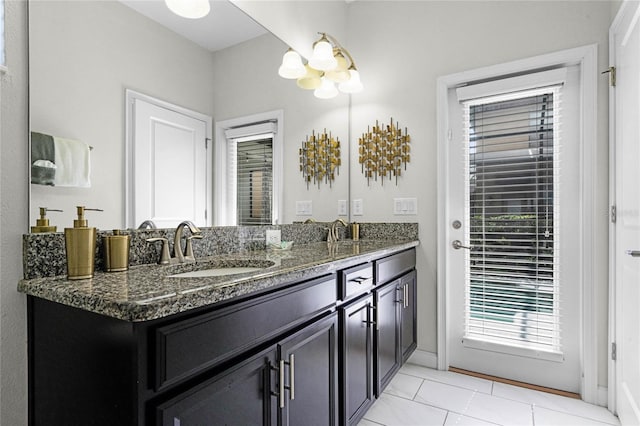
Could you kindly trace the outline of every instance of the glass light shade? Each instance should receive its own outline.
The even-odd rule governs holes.
[[[339,50],[334,56],[337,62],[337,66],[333,69],[325,72],[325,76],[336,83],[340,83],[349,80],[350,76],[348,69],[349,65],[348,62],[342,53]]]
[[[278,74],[282,77],[288,79],[297,79],[304,76],[306,72],[305,66],[303,65],[302,60],[299,54],[291,49],[290,49],[284,54],[282,63],[278,70]]]
[[[333,69],[337,66],[337,61],[333,55],[333,48],[326,38],[323,38],[314,44],[313,53],[309,61],[309,65],[313,68],[318,70],[325,71]]]
[[[359,72],[353,68],[349,70],[350,75],[350,79],[346,81],[339,84],[339,90],[344,93],[357,93],[363,91],[363,85],[360,79]]]
[[[310,90],[316,89],[320,87],[322,83],[321,79],[322,75],[322,72],[312,68],[308,65],[305,65],[306,74],[297,80],[297,86],[303,89]]]
[[[184,18],[195,19],[201,18],[207,15],[210,10],[209,0],[165,0],[167,7],[174,13]]]
[[[336,97],[339,93],[337,88],[335,87],[335,83],[326,77],[321,77],[321,86],[314,91],[314,96],[321,99],[328,99]]]

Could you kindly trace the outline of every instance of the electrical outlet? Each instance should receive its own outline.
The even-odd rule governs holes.
[[[363,200],[361,199],[354,199],[353,201],[352,212],[354,216],[361,216],[364,214],[363,211]]]
[[[281,242],[281,230],[266,230],[266,244],[267,246],[272,245],[280,246]]]
[[[338,215],[341,216],[345,216],[348,214],[347,209],[347,200],[338,200]]]

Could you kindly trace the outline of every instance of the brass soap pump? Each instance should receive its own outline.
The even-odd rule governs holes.
[[[74,280],[92,278],[94,273],[94,267],[96,247],[96,236],[97,232],[95,227],[88,227],[88,222],[84,217],[85,211],[103,211],[100,209],[93,209],[82,206],[77,206],[77,213],[78,217],[74,222],[73,228],[64,228],[67,263],[68,280]]]
[[[51,226],[47,217],[46,219],[46,213],[51,211],[58,212],[64,212],[61,210],[55,209],[51,209],[44,207],[40,207],[40,218],[36,220],[36,226],[31,226],[31,233],[41,233],[56,232],[57,228],[56,226]]]

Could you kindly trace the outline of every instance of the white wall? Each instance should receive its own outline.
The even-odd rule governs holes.
[[[21,236],[28,224],[28,161],[27,56],[27,20],[26,1],[5,1],[5,35],[8,72],[0,75],[0,313],[0,425],[27,425],[26,413],[27,402],[26,297],[16,291],[17,283],[22,274],[22,251]]]
[[[309,0],[301,1],[279,0],[262,1],[250,0],[231,0],[234,4],[266,28],[273,34],[283,40],[291,47],[306,58],[310,57],[312,50],[312,44],[319,39],[318,31],[327,33],[335,37],[342,43],[346,43],[347,15],[347,3],[341,0]]]
[[[30,6],[31,38],[30,42],[31,98],[31,128],[35,131],[81,140],[92,145],[92,187],[87,189],[31,185],[32,195],[31,213],[33,218],[37,217],[37,207],[63,208],[64,213],[50,213],[51,225],[57,225],[59,231],[73,224],[76,204],[105,209],[103,213],[88,213],[89,224],[102,229],[124,227],[124,207],[125,89],[131,89],[211,116],[214,95],[211,81],[213,59],[210,52],[181,37],[116,1],[31,1]]]
[[[311,200],[313,205],[313,218],[320,221],[332,221],[337,217],[338,199],[348,199],[347,147],[348,131],[348,96],[342,95],[330,100],[322,100],[314,97],[313,92],[299,89],[294,81],[278,77],[277,70],[287,46],[270,34],[214,53],[214,119],[220,121],[280,109],[284,110],[284,186],[282,223],[304,220],[309,216],[296,216],[294,203],[298,200]],[[299,148],[313,129],[317,133],[325,129],[341,141],[342,165],[331,188],[323,182],[319,187],[312,184],[308,188],[299,169]]]
[[[411,162],[398,186],[373,184],[368,186],[360,173],[356,158],[352,156],[351,198],[363,198],[365,213],[363,221],[419,221],[421,245],[418,249],[419,290],[418,339],[419,349],[436,352],[436,218],[437,206],[436,145],[436,79],[440,76],[593,43],[598,43],[599,69],[607,69],[608,46],[607,37],[611,19],[611,3],[594,1],[498,1],[432,1],[424,2],[402,1],[351,2],[349,9],[347,45],[358,64],[365,87],[365,92],[353,96],[352,145],[369,124],[392,117],[408,128],[411,138]],[[598,91],[598,137],[596,179],[597,222],[594,237],[598,262],[596,266],[599,378],[599,384],[605,386],[607,382],[607,220],[608,185],[607,104],[607,78],[603,76]],[[392,201],[393,197],[418,197],[419,213],[416,217],[392,215]]]

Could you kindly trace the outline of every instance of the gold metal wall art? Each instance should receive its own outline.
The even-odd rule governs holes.
[[[403,132],[398,123],[391,118],[389,125],[380,125],[377,120],[372,130],[369,125],[366,131],[359,140],[359,162],[361,165],[361,169],[367,180],[368,186],[371,179],[378,180],[379,176],[382,184],[387,177],[391,180],[394,175],[397,186],[398,178],[402,173],[402,169],[406,170],[406,166],[410,161],[410,138],[406,126]]]
[[[307,183],[307,189],[312,181],[320,187],[321,182],[329,183],[330,188],[336,176],[339,172],[339,167],[341,163],[340,141],[329,133],[324,128],[324,132],[316,134],[312,130],[312,135],[302,142],[302,147],[299,151],[300,165],[300,170],[306,183]]]

